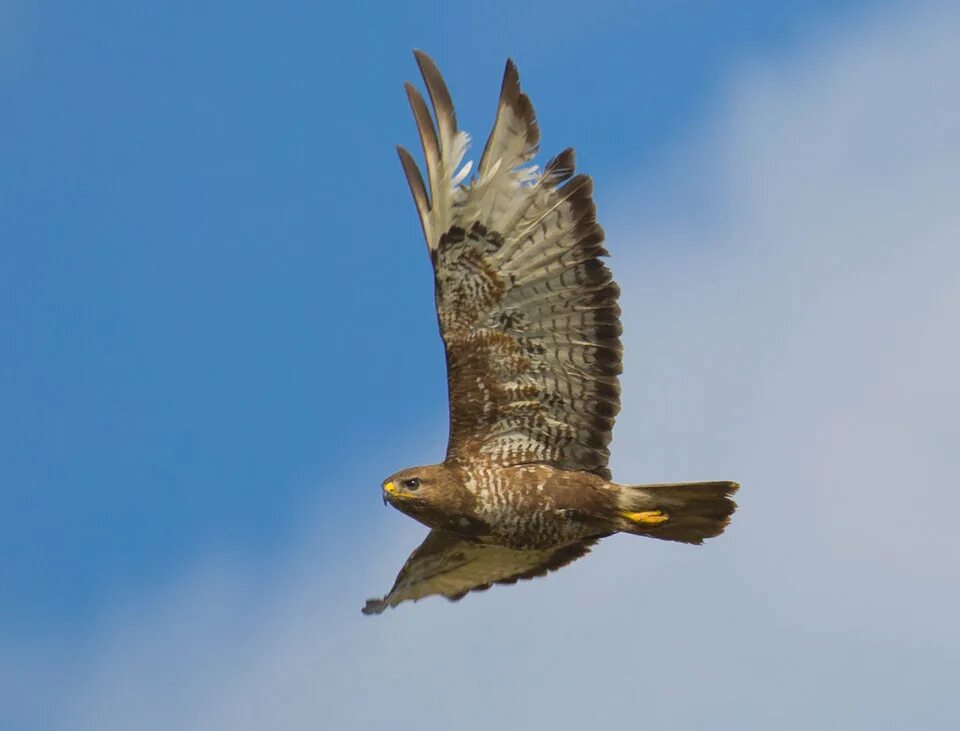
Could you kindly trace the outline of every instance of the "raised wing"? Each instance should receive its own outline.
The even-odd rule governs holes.
[[[589,471],[609,479],[608,446],[619,405],[621,358],[618,288],[604,263],[603,230],[596,222],[590,177],[574,174],[574,154],[570,148],[549,162],[541,173],[530,161],[538,151],[539,133],[531,103],[520,90],[516,66],[507,61],[495,123],[474,176],[466,182],[471,163],[460,166],[470,138],[458,129],[450,95],[434,63],[423,53],[415,52],[437,118],[436,128],[424,100],[409,83],[406,88],[421,139],[428,177],[426,184],[409,152],[398,150],[415,201],[435,271],[436,306],[447,357],[450,415],[447,462],[499,464],[547,463],[562,469]]]
[[[390,593],[380,599],[369,599],[362,610],[364,614],[379,614],[387,608],[409,600],[416,601],[429,595],[442,595],[455,602],[471,591],[487,590],[494,583],[511,584],[521,579],[534,578],[565,566],[588,552],[595,539],[568,545],[560,548],[540,550],[515,550],[496,545],[470,542],[445,531],[434,529],[408,559],[401,570]]]

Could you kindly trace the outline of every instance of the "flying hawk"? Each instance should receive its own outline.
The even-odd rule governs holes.
[[[539,131],[531,101],[521,92],[515,63],[507,61],[494,126],[471,177],[471,163],[462,164],[470,137],[458,128],[450,94],[433,60],[418,50],[414,53],[432,104],[433,117],[420,93],[408,82],[406,90],[419,133],[428,180],[403,146],[397,149],[414,200],[434,270],[436,308],[447,361],[450,429],[446,458],[439,464],[401,470],[382,483],[383,500],[432,529],[423,543],[411,554],[386,597],[368,601],[363,613],[379,613],[402,602],[436,594],[455,600],[474,590],[542,575],[582,557],[598,539],[619,532],[696,544],[723,531],[736,507],[730,497],[739,487],[734,481],[626,486],[611,482],[608,445],[619,405],[621,361],[619,290],[602,258],[604,233],[595,217],[591,177],[574,174],[574,150],[565,150],[539,170],[531,161],[538,151]]]

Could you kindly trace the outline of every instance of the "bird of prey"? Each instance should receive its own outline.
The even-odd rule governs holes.
[[[434,62],[425,53],[414,51],[434,113],[411,83],[405,84],[424,154],[426,181],[408,150],[397,148],[413,197],[434,270],[436,310],[447,363],[450,430],[446,458],[439,464],[403,469],[381,483],[384,501],[432,529],[422,544],[410,555],[386,597],[369,600],[362,612],[373,615],[400,603],[437,594],[456,601],[469,592],[546,574],[584,556],[600,538],[619,532],[695,544],[722,533],[736,507],[730,497],[739,487],[734,481],[623,486],[612,482],[608,464],[612,428],[619,409],[621,360],[619,290],[604,262],[603,231],[596,220],[591,177],[574,173],[574,150],[566,149],[540,169],[532,162],[538,151],[539,131],[530,99],[521,91],[515,63],[507,60],[494,125],[475,170],[463,161],[470,139],[458,126],[449,91]]]

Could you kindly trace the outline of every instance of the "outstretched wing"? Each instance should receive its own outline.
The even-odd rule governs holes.
[[[565,566],[588,552],[596,538],[558,548],[541,550],[515,550],[496,545],[469,542],[445,531],[434,529],[408,559],[401,570],[389,594],[380,599],[369,599],[362,610],[364,614],[379,614],[387,608],[408,600],[415,601],[430,595],[442,595],[455,602],[471,591],[487,590],[494,583],[511,584],[521,579],[534,578]]]
[[[447,462],[504,464],[547,463],[562,469],[589,471],[609,479],[608,446],[619,405],[621,358],[618,288],[604,263],[603,230],[596,222],[590,177],[574,174],[574,153],[568,149],[549,162],[541,173],[530,161],[538,151],[539,133],[531,103],[520,90],[516,66],[507,61],[495,123],[474,176],[466,182],[471,163],[460,166],[470,138],[458,129],[450,95],[435,65],[424,53],[415,52],[436,115],[436,128],[424,100],[409,83],[406,88],[421,139],[428,178],[425,183],[411,155],[402,148],[397,148],[415,201],[435,271],[436,306],[447,359],[450,408],[450,435]]]

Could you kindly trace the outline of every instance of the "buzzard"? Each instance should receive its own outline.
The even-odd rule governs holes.
[[[449,91],[434,62],[425,53],[414,51],[434,113],[411,83],[405,86],[421,141],[427,176],[425,181],[410,152],[398,146],[400,160],[412,194],[434,270],[436,309],[447,362],[450,430],[446,458],[439,464],[400,470],[381,484],[384,501],[429,527],[432,531],[407,560],[388,595],[368,601],[362,612],[372,615],[405,601],[438,594],[456,601],[469,592],[546,574],[584,556],[600,538],[619,532],[695,544],[722,533],[735,507],[736,482],[624,485],[611,482],[608,447],[619,406],[621,360],[619,290],[602,258],[604,233],[596,220],[591,177],[574,173],[574,152],[568,148],[539,169],[531,162],[538,151],[539,131],[530,99],[521,92],[516,65],[507,60],[494,125],[473,174],[471,162],[462,164],[470,136],[459,130]]]

